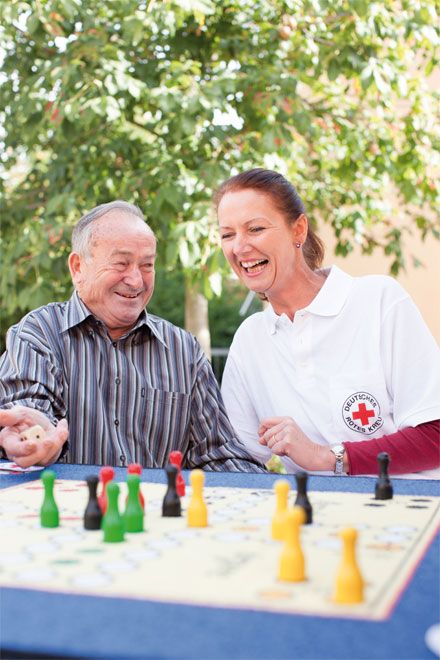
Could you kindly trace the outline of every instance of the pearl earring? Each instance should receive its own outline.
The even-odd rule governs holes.
[[[301,244],[302,243],[298,242],[294,245],[296,245],[296,248],[300,248],[301,246]]]

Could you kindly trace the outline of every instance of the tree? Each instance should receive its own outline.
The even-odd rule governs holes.
[[[1,37],[4,59],[1,92],[4,104],[1,120],[4,130],[2,235],[4,320],[8,324],[31,307],[68,296],[70,285],[65,264],[72,225],[86,209],[110,199],[122,198],[139,204],[159,237],[160,263],[168,269],[182,268],[191,296],[219,293],[224,264],[218,248],[215,222],[210,204],[213,189],[233,172],[260,164],[285,169],[303,197],[312,219],[331,223],[337,237],[337,253],[347,254],[356,240],[369,252],[378,247],[393,256],[392,273],[405,266],[401,228],[395,221],[394,209],[386,201],[392,188],[400,199],[400,215],[410,214],[415,230],[440,236],[430,214],[438,199],[434,93],[427,89],[425,79],[436,63],[437,21],[435,0],[370,3],[366,0],[116,0],[98,3],[87,0],[12,0],[4,5]]]

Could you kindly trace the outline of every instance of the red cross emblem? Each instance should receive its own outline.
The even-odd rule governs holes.
[[[351,431],[368,436],[377,432],[384,425],[384,420],[381,415],[380,404],[374,395],[364,390],[355,392],[346,399],[342,406],[342,414],[343,420],[346,425]]]
[[[365,403],[360,403],[357,412],[352,412],[352,418],[355,420],[359,420],[363,426],[368,425],[370,417],[375,417],[375,412],[371,409],[367,409]]]

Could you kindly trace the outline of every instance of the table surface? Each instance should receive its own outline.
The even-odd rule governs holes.
[[[233,610],[117,598],[71,595],[24,589],[2,588],[0,599],[0,641],[3,658],[10,651],[27,658],[32,654],[57,657],[118,658],[298,658],[356,659],[361,658],[412,659],[436,657],[425,644],[425,634],[428,628],[440,621],[440,540],[438,534],[423,559],[389,619],[378,622],[291,615],[247,610]],[[312,476],[309,480],[309,491],[374,492],[374,478]],[[250,488],[271,488],[279,475],[238,473],[207,473],[205,485]],[[412,480],[394,480],[394,494],[439,495],[439,481]],[[91,466],[54,465],[58,479],[80,479],[100,469]],[[0,474],[0,489],[38,479],[40,472],[21,474]],[[164,470],[144,470],[142,478],[146,482],[166,483]],[[115,468],[116,480],[125,480],[127,470]],[[294,477],[288,476],[293,489],[295,485]]]

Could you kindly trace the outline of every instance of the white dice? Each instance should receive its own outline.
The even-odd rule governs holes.
[[[27,440],[34,440],[38,441],[43,439],[45,435],[44,429],[39,425],[35,425],[31,427],[20,433],[20,437],[22,441]]]

